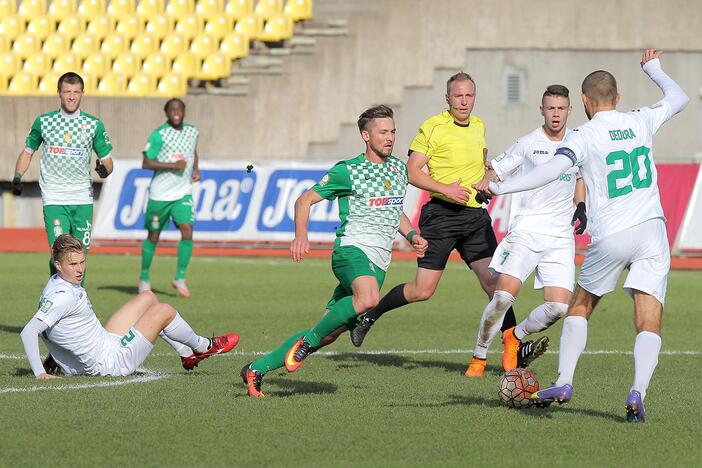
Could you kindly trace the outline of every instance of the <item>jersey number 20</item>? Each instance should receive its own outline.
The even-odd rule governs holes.
[[[607,177],[608,194],[610,199],[612,199],[632,192],[634,188],[638,189],[650,187],[652,182],[651,161],[649,157],[650,147],[641,146],[634,149],[629,153],[625,151],[617,151],[608,154],[606,158],[607,165],[613,165],[618,161],[622,160],[622,168],[611,171]],[[640,157],[643,157],[643,162],[645,170],[645,176],[643,179],[639,176],[640,164]],[[617,181],[623,179],[628,179],[631,175],[631,183],[620,187],[617,186]]]

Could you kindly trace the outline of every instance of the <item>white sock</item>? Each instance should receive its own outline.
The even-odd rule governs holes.
[[[661,337],[654,333],[645,331],[639,333],[636,337],[634,348],[634,378],[631,390],[639,391],[643,401],[651,378],[658,362],[658,357],[662,342]]]
[[[530,334],[536,333],[545,330],[566,314],[568,309],[568,305],[563,303],[553,302],[545,302],[531,311],[527,318],[517,325],[514,332],[515,335],[520,341]]]
[[[163,333],[169,338],[174,341],[185,345],[191,348],[196,353],[201,353],[206,351],[210,344],[210,339],[197,335],[188,323],[176,312],[175,318],[163,329]]]
[[[568,384],[572,385],[575,369],[580,355],[585,349],[587,338],[587,332],[588,322],[584,317],[578,316],[569,316],[564,319],[562,334],[560,344],[558,371],[559,376],[554,386],[562,386]]]
[[[187,357],[193,354],[193,350],[189,347],[181,343],[172,340],[165,335],[162,330],[159,334],[160,338],[161,338],[167,343],[182,357]]]
[[[476,358],[486,359],[488,349],[491,343],[499,331],[506,312],[516,299],[509,293],[505,291],[495,290],[493,297],[484,310],[479,327],[474,355]]]

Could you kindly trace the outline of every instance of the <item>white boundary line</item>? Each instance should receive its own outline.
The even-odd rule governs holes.
[[[170,375],[146,369],[137,369],[145,374],[144,375],[134,376],[121,380],[104,381],[93,383],[67,384],[57,385],[22,387],[14,387],[0,388],[0,394],[9,393],[25,393],[43,391],[52,391],[75,390],[93,388],[113,387],[137,383],[142,383],[155,381],[167,378]]]

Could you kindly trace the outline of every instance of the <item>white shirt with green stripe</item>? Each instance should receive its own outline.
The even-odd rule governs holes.
[[[336,163],[312,189],[325,199],[338,199],[341,224],[336,232],[340,246],[353,245],[362,250],[372,262],[385,271],[389,267],[393,242],[398,231],[403,211],[403,203],[408,182],[407,169],[405,163],[391,155],[384,163],[379,164],[368,161],[363,153],[354,158]]]
[[[157,201],[176,201],[192,193],[192,176],[199,132],[193,125],[184,123],[179,131],[167,123],[165,123],[154,131],[149,138],[143,152],[146,157],[161,163],[172,163],[181,160],[186,160],[186,168],[182,170],[155,170],[149,189],[149,199]]]
[[[35,153],[43,143],[41,158],[39,181],[43,205],[77,205],[92,204],[91,159],[93,150],[101,160],[109,155],[113,148],[101,120],[80,110],[70,115],[61,110],[57,110],[37,116],[25,141],[26,152]]]

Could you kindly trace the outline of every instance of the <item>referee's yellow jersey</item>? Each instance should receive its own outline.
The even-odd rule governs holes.
[[[409,149],[425,155],[428,159],[429,175],[435,180],[442,183],[450,184],[462,178],[461,185],[470,189],[472,193],[469,201],[464,205],[478,208],[482,205],[475,201],[475,191],[471,186],[481,180],[485,175],[484,160],[484,149],[486,148],[485,127],[481,119],[471,115],[467,126],[456,123],[448,110],[433,116],[422,124]],[[440,193],[430,192],[430,196],[454,203],[456,202],[447,198]]]

